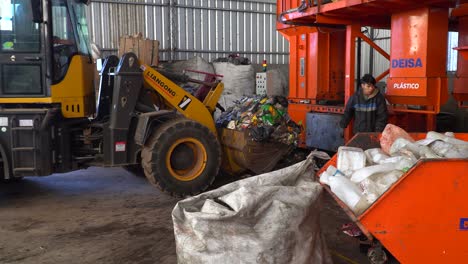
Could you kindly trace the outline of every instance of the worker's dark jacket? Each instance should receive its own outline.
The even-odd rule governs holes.
[[[387,109],[384,95],[379,91],[369,98],[365,98],[362,93],[362,89],[359,89],[359,91],[353,94],[349,99],[345,109],[344,115],[339,125],[343,128],[347,127],[354,115],[354,122],[353,131],[354,133],[361,132],[382,132],[387,123]]]

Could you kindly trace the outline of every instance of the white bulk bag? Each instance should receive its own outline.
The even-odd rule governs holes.
[[[311,154],[306,160],[284,169],[241,180],[222,187],[178,202],[172,213],[176,243],[178,263],[202,264],[211,263],[215,264],[226,263],[276,263],[280,264],[289,263],[293,264],[312,263],[332,263],[320,227],[319,218],[322,187],[314,181],[313,158]]]

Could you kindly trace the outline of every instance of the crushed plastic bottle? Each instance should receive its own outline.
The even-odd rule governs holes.
[[[374,175],[369,178],[372,180],[381,187],[384,192],[394,184],[404,173],[403,171],[399,170],[394,170],[378,175]]]
[[[320,176],[320,177],[319,181],[323,184],[325,184],[330,185],[329,180],[329,178],[337,175],[346,176],[343,172],[339,171],[337,168],[332,165],[330,165]]]
[[[368,178],[365,179],[359,183],[359,185],[363,190],[363,194],[366,198],[367,202],[371,204],[375,202],[380,196],[383,192],[379,186],[372,180]]]
[[[460,144],[456,145],[448,143],[444,141],[439,140],[435,140],[430,146],[431,150],[433,151],[438,155],[447,158],[468,158],[468,145],[462,145]]]
[[[351,209],[354,213],[358,214],[362,213],[366,209],[367,209],[370,204],[367,202],[366,197],[362,195],[362,190],[355,184],[345,177],[340,175],[329,177],[330,188],[333,193]]]
[[[390,171],[395,170],[396,166],[396,163],[386,163],[382,164],[376,165],[366,167],[358,170],[353,173],[351,177],[351,181],[356,183],[360,182],[370,176],[374,174],[383,173]]]
[[[364,151],[360,148],[342,146],[338,148],[337,168],[345,174],[347,175],[351,175],[353,171],[363,168],[366,164],[366,157]]]
[[[390,149],[390,154],[393,155],[401,149],[405,148],[409,150],[415,154],[416,155],[422,158],[442,158],[432,151],[429,147],[412,142],[409,141],[403,138],[397,138],[393,143]]]
[[[431,131],[430,131],[426,134],[426,138],[431,139],[437,139],[442,140],[448,143],[456,145],[464,145],[468,146],[468,142],[449,136],[437,132]]]
[[[394,184],[404,173],[399,170],[394,170],[384,173],[378,173],[371,176],[365,179],[359,183],[359,185],[363,191],[363,194],[366,198],[367,202],[371,204],[374,202]]]
[[[389,158],[389,156],[380,148],[373,148],[365,151],[364,150],[368,163],[371,164],[380,164],[382,160]]]

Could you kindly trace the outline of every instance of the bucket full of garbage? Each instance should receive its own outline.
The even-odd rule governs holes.
[[[276,96],[264,96],[255,95],[244,97],[226,110],[220,116],[216,121],[216,125],[219,131],[222,145],[230,164],[223,166],[225,171],[232,174],[237,174],[248,171],[258,174],[270,171],[274,168],[278,161],[290,152],[297,144],[299,136],[301,132],[301,127],[292,121],[287,112],[288,103],[286,97]]]

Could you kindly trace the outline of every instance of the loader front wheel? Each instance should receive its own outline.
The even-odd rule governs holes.
[[[219,170],[221,162],[221,149],[217,137],[207,128],[196,122],[186,119],[180,118],[168,121],[157,129],[150,137],[142,150],[142,166],[146,176],[151,183],[157,186],[164,191],[176,196],[181,197],[197,194],[207,189],[214,180]]]

